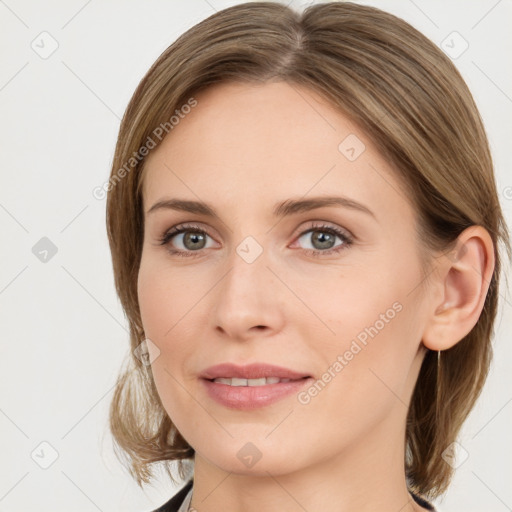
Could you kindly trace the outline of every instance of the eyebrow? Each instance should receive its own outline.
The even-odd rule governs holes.
[[[375,214],[366,206],[350,198],[338,196],[320,196],[306,199],[289,199],[276,204],[273,209],[273,215],[276,217],[283,217],[312,210],[323,207],[334,206],[338,206],[362,212],[376,219]],[[191,200],[177,199],[163,199],[156,202],[146,213],[149,214],[162,209],[166,210],[170,209],[208,216],[221,220],[215,209],[210,205],[204,202]]]

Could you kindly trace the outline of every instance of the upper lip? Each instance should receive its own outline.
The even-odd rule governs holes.
[[[240,366],[230,363],[223,363],[208,368],[201,373],[200,377],[205,379],[212,380],[218,378],[234,378],[255,379],[269,377],[275,377],[283,379],[290,379],[295,380],[310,376],[309,374],[298,372],[287,368],[269,364],[261,363],[254,363],[244,366]]]

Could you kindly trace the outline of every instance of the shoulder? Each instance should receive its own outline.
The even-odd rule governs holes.
[[[193,483],[193,478],[187,482],[187,484],[179,491],[168,501],[152,512],[178,512],[181,505],[188,493],[192,487]]]
[[[183,488],[179,491],[168,501],[152,512],[179,512],[179,509],[193,485],[193,479],[190,479]],[[419,496],[411,492],[410,493],[416,503],[429,510],[435,511],[436,509],[428,502]]]

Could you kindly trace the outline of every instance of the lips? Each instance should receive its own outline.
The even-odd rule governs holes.
[[[260,363],[255,363],[245,366],[239,366],[228,363],[210,367],[202,373],[200,381],[208,397],[227,409],[249,411],[271,405],[297,394],[314,380],[310,375],[279,366]]]
[[[240,386],[256,384],[244,381],[260,379],[276,379],[283,380],[288,379],[289,381],[298,380],[312,376],[306,373],[303,373],[284,367],[262,363],[254,363],[244,366],[240,366],[230,363],[222,363],[208,368],[201,373],[200,377],[204,379],[212,381],[215,379],[231,379],[231,385]]]

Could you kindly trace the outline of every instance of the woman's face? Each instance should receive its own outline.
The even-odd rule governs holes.
[[[361,131],[316,94],[302,87],[281,82],[263,84],[220,84],[197,95],[197,104],[147,158],[144,186],[145,237],[138,281],[138,294],[144,330],[149,342],[154,380],[168,415],[199,457],[227,471],[245,474],[285,474],[355,449],[378,458],[384,449],[402,450],[407,408],[424,353],[421,340],[426,321],[427,304],[415,230],[414,212],[392,170]],[[203,371],[222,362],[243,366],[254,363],[277,365],[310,377],[297,382],[241,387],[202,379]],[[188,211],[164,206],[150,210],[158,202],[176,200],[207,203],[217,216],[198,209]],[[190,227],[160,245],[160,239],[177,225]],[[344,197],[346,202],[318,205],[324,197]]]

